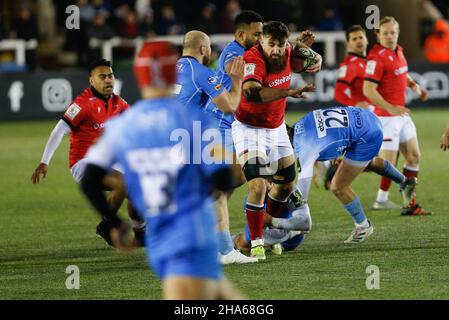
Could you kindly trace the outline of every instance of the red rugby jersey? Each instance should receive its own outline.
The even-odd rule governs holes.
[[[69,165],[71,167],[78,161],[84,157],[91,145],[95,143],[104,130],[105,122],[112,117],[120,113],[129,108],[128,103],[118,95],[112,94],[107,100],[99,94],[93,88],[89,87],[80,94],[75,99],[68,107],[62,118],[71,128],[70,140]]]
[[[344,60],[340,65],[338,73],[338,78],[335,86],[334,95],[334,99],[339,103],[346,106],[355,106],[357,103],[362,101],[369,102],[369,99],[364,96],[363,91],[363,84],[365,76],[366,62],[366,57],[352,53],[348,53]]]
[[[377,43],[372,49],[368,55],[365,76],[365,80],[373,82],[378,84],[377,90],[384,99],[391,104],[405,107],[405,102],[406,90],[408,82],[407,78],[408,72],[408,66],[407,61],[403,53],[402,47],[398,45],[397,50],[392,50],[384,47]],[[375,105],[375,114],[379,116],[394,116],[386,110]]]
[[[250,80],[259,82],[264,87],[283,89],[289,89],[291,80],[291,67],[290,62],[291,48],[289,44],[286,49],[286,66],[280,73],[267,73],[266,66],[262,51],[262,47],[259,44],[244,53],[243,57],[245,61],[245,72],[243,82]],[[242,99],[235,115],[236,119],[241,122],[252,126],[266,128],[278,128],[284,121],[287,97],[268,103],[264,103],[248,102],[243,94]]]

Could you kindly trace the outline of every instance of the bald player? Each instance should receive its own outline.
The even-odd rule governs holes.
[[[178,100],[188,108],[204,112],[215,123],[214,127],[217,130],[209,130],[214,141],[223,143],[218,121],[216,117],[211,116],[210,110],[215,108],[225,114],[230,114],[234,113],[239,105],[241,96],[241,89],[243,74],[244,62],[242,57],[237,57],[229,63],[228,74],[232,82],[232,84],[229,91],[224,88],[218,75],[206,66],[210,64],[211,50],[210,39],[205,33],[195,30],[187,33],[184,39],[182,57],[178,60],[177,67],[177,74],[178,78],[175,90]],[[232,239],[229,232],[224,232],[223,227],[229,230],[229,219],[227,210],[222,210],[221,201],[222,195],[219,195],[219,201],[215,203],[217,210],[217,218],[219,227],[219,247],[224,247],[228,243],[232,243]],[[228,254],[233,256],[229,263],[242,263],[257,262],[257,259],[251,258],[244,255],[237,251],[232,247]],[[232,158],[226,160],[231,164]]]

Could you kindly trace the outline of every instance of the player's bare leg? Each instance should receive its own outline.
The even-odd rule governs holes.
[[[344,242],[349,243],[356,243],[364,241],[373,231],[373,227],[366,217],[359,199],[351,187],[352,183],[357,176],[365,170],[365,166],[357,166],[350,163],[345,159],[343,159],[336,172],[334,177],[331,182],[330,189],[343,205],[346,210],[351,216],[355,224],[355,228],[349,238]]]
[[[405,142],[400,144],[400,151],[404,157],[404,166],[403,173],[405,177],[412,178],[417,178],[419,171],[420,153],[418,141],[416,137],[415,137]],[[408,204],[404,204],[404,208],[402,210],[402,215],[430,215],[431,212],[423,209],[416,203],[416,199],[414,196]]]
[[[178,276],[170,276],[163,280],[163,297],[167,300],[205,300],[228,299],[244,299],[243,295],[237,290],[233,286],[225,277],[220,281],[203,278],[198,278]]]
[[[235,249],[230,232],[229,215],[228,202],[233,192],[233,191],[227,193],[223,192],[217,192],[217,198],[215,202],[216,215],[217,219],[218,235],[219,259],[221,264],[246,263],[251,263],[259,261],[255,258],[244,255],[239,251]],[[246,182],[246,181],[240,166],[238,165],[235,153],[232,153],[232,160],[236,167],[240,169],[232,171],[235,173],[235,189]]]
[[[247,221],[250,233],[251,241],[252,245],[251,256],[256,257],[260,260],[266,260],[263,239],[264,215],[265,211],[264,206],[267,189],[266,179],[262,176],[267,175],[266,166],[268,162],[266,159],[266,155],[258,151],[252,151],[244,154],[239,158],[239,162],[242,166],[245,173],[245,176],[248,181],[248,196],[245,209]]]
[[[114,211],[118,211],[127,195],[125,183],[123,179],[123,175],[117,170],[113,170],[106,175],[102,182],[104,187],[106,191],[110,191],[107,196],[107,200],[110,206]],[[131,219],[133,228],[135,235],[135,239],[134,244],[137,246],[144,246],[145,222],[140,216],[128,200],[128,214]],[[104,220],[97,227],[97,233],[110,245],[110,237],[102,232],[103,228]]]
[[[398,209],[401,207],[388,199],[389,195],[389,190],[392,184],[392,180],[386,177],[381,177],[380,187],[378,191],[375,203],[373,205],[373,209],[380,210]],[[389,161],[395,166],[397,166],[398,158],[398,150],[389,150],[381,149],[379,152],[379,157]]]

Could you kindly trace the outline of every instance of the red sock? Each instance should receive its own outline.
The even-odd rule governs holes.
[[[386,192],[388,192],[392,183],[392,180],[390,179],[385,177],[381,177],[380,189]]]
[[[263,235],[264,217],[264,211],[265,211],[263,207],[259,207],[247,203],[245,208],[247,221],[248,223],[249,231],[251,240],[254,240],[258,238],[262,239]]]
[[[403,171],[404,176],[408,177],[409,178],[417,178],[418,176],[419,171],[410,170],[406,168],[404,168]]]
[[[272,216],[277,218],[281,217],[282,212],[286,202],[281,202],[277,200],[271,198],[270,195],[267,195],[266,204],[266,212]]]

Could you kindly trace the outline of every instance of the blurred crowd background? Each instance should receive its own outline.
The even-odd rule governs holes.
[[[411,61],[423,61],[443,63],[449,63],[449,28],[447,22],[449,11],[449,0],[379,0],[375,1],[353,0],[322,0],[310,1],[288,0],[219,0],[215,1],[197,0],[82,0],[75,1],[63,0],[1,0],[0,5],[0,49],[3,39],[37,39],[37,47],[26,51],[26,68],[14,68],[14,51],[3,48],[0,52],[0,71],[55,70],[85,66],[91,60],[101,56],[101,48],[93,48],[89,43],[90,38],[109,39],[115,37],[134,39],[139,36],[145,39],[171,35],[183,35],[186,31],[194,29],[201,30],[209,34],[232,34],[234,30],[233,19],[242,10],[249,9],[257,11],[267,20],[280,20],[287,24],[292,32],[308,29],[318,31],[342,32],[352,24],[364,24],[367,16],[366,7],[372,4],[379,6],[381,15],[394,15],[401,24],[401,34],[400,43],[406,48],[406,54]],[[134,47],[124,45],[114,49],[114,65],[130,66],[134,52]],[[69,15],[65,9],[71,5],[76,5],[80,10],[80,30],[66,29],[66,20]],[[344,45],[339,47],[337,53],[341,59],[344,54]],[[375,41],[372,32],[368,32],[371,44]],[[433,56],[435,45],[440,53],[438,57]],[[214,46],[215,56],[217,56],[221,48]]]

